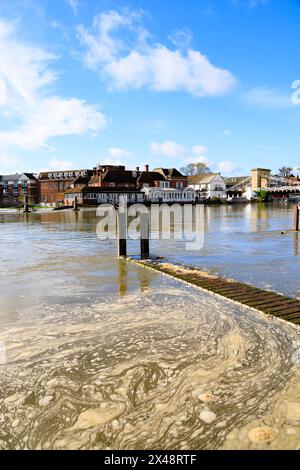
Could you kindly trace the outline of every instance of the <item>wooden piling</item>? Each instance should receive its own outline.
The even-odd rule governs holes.
[[[140,216],[140,224],[141,230],[140,228],[141,242],[141,260],[145,260],[149,259],[150,255],[149,237],[150,227],[149,219],[149,215],[148,211],[145,213],[141,213]]]
[[[299,231],[300,212],[300,206],[296,206],[294,209],[294,229],[295,231]]]
[[[78,212],[80,210],[78,206],[78,201],[77,197],[75,197],[74,202],[73,210],[76,212]]]
[[[126,206],[121,204],[118,208],[117,211],[117,236],[118,256],[119,258],[126,257],[127,255],[127,208]]]
[[[25,196],[24,209],[24,213],[29,213],[31,212],[30,207],[28,200],[28,195]]]

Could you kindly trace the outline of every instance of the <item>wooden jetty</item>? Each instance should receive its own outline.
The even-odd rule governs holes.
[[[300,324],[300,299],[292,298],[270,291],[255,287],[251,285],[237,281],[204,273],[199,270],[178,265],[174,265],[157,259],[151,259],[149,251],[149,214],[145,213],[141,214],[140,220],[141,230],[141,254],[140,259],[136,259],[127,257],[127,208],[120,206],[117,215],[117,226],[118,256],[126,258],[133,263],[172,277],[202,290],[213,294],[268,315],[288,321],[295,324]],[[300,206],[296,206],[294,216],[294,230],[299,232],[300,214]]]
[[[292,298],[240,282],[206,274],[194,268],[188,268],[155,260],[149,260],[145,261],[129,258],[130,261],[136,264],[169,276],[175,279],[177,279],[202,290],[230,300],[247,307],[290,322],[296,324],[300,324],[300,299]]]

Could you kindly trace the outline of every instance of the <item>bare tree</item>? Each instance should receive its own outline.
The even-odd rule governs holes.
[[[204,163],[191,163],[186,166],[181,168],[180,171],[183,174],[188,176],[192,176],[196,175],[205,174],[209,173],[210,171],[209,167]]]
[[[294,170],[290,167],[281,167],[279,170],[278,176],[285,178],[287,178],[291,176],[292,176],[292,170]]]

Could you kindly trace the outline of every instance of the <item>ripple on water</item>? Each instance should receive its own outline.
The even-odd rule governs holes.
[[[156,448],[173,449],[186,447],[192,449],[233,448],[295,448],[300,439],[299,422],[299,394],[300,383],[297,364],[292,359],[300,340],[296,327],[266,318],[251,311],[190,288],[182,287],[176,282],[169,281],[169,291],[150,291],[142,295],[133,295],[117,301],[112,298],[93,303],[86,307],[81,304],[62,307],[45,307],[46,311],[37,324],[21,328],[8,330],[1,334],[0,340],[6,342],[8,362],[0,373],[1,398],[0,403],[0,448],[57,449],[151,449]]]

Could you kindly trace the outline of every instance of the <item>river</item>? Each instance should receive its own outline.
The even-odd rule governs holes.
[[[27,215],[19,213],[0,213],[1,250],[0,255],[0,348],[2,352],[0,368],[0,448],[12,449],[295,449],[300,447],[300,336],[298,327],[236,305],[137,266],[116,259],[116,241],[96,238],[97,217],[94,210],[83,210],[77,214],[70,212],[46,212]],[[201,252],[186,252],[182,242],[172,240],[152,241],[151,252],[176,261],[298,297],[300,292],[299,279],[300,270],[299,243],[297,235],[286,231],[292,227],[292,207],[246,206],[205,208],[205,243]],[[137,242],[131,242],[130,251],[137,254]]]

